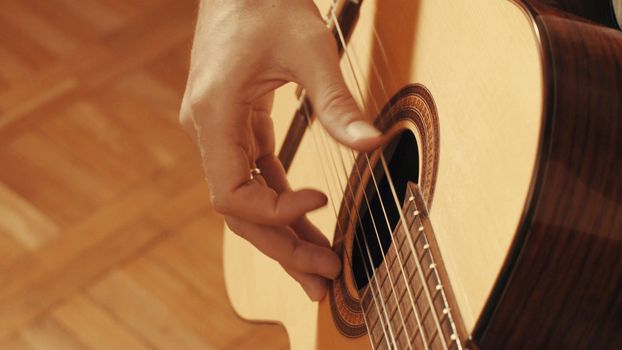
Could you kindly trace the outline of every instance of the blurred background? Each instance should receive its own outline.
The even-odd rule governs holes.
[[[222,272],[222,221],[210,207],[196,149],[178,127],[178,110],[185,82],[198,0],[2,0],[0,14],[0,349],[284,349],[289,346],[284,330],[278,326],[246,323],[237,317],[227,301]]]

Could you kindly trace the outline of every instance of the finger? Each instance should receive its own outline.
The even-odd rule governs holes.
[[[304,217],[291,224],[290,226],[297,234],[299,238],[317,245],[323,247],[330,248],[330,243],[326,236],[314,225],[305,217]]]
[[[323,299],[328,289],[328,280],[317,275],[312,274],[304,273],[291,269],[285,268],[286,272],[296,280],[301,286],[305,292],[309,297],[313,301],[319,301]]]
[[[313,244],[300,239],[296,235],[289,227],[277,227],[261,225],[248,222],[231,217],[227,217],[226,222],[230,229],[243,238],[247,240],[263,253],[278,262],[286,268],[295,270],[300,272],[316,274],[327,278],[334,279],[339,275],[341,268],[341,263],[337,256],[331,249]]]
[[[266,183],[269,186],[279,192],[289,191],[290,187],[286,177],[286,174],[281,162],[279,160],[274,154],[268,154],[257,160],[257,165],[262,171],[262,178]],[[290,227],[297,233],[300,238],[312,243],[325,247],[330,247],[330,243],[324,234],[305,217],[302,217],[291,224]],[[262,151],[261,146],[258,151]]]
[[[287,225],[310,211],[324,206],[327,198],[320,192],[313,190],[290,191],[279,193],[256,182],[250,182],[250,170],[254,165],[249,156],[252,150],[250,114],[252,106],[245,104],[210,102],[193,105],[194,122],[199,146],[214,208],[222,214],[235,216],[258,223],[270,225]]]
[[[339,60],[334,39],[327,28],[326,29],[311,37],[305,44],[306,50],[302,50],[292,62],[293,74],[306,90],[319,120],[326,129],[336,140],[345,145],[358,150],[367,151],[377,147],[383,142],[380,131],[376,128],[363,116],[345,83],[339,67]]]

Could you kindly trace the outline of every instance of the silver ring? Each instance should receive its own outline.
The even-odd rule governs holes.
[[[260,175],[261,175],[261,170],[258,168],[254,168],[250,169],[250,178],[251,180],[254,179],[255,176]]]

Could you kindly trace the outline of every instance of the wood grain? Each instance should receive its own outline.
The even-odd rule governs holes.
[[[420,83],[430,90],[438,109],[441,138],[438,177],[430,216],[466,328],[471,331],[493,286],[520,219],[531,181],[541,123],[542,99],[542,76],[539,46],[530,21],[521,9],[509,1],[460,1],[444,2],[425,0],[411,2],[382,0],[362,2],[360,17],[350,40],[352,69],[346,59],[342,60],[342,69],[349,87],[369,118],[374,118],[387,100],[405,85]],[[323,307],[310,305],[301,288],[280,267],[230,232],[225,234],[225,274],[232,305],[243,317],[255,320],[276,320],[284,324],[294,347],[302,349],[313,349],[326,343],[344,349],[362,347],[344,338],[324,343],[311,336],[332,327],[318,324],[318,320],[326,320]],[[294,188],[317,188],[328,194],[332,202],[325,208],[311,213],[310,218],[330,240],[337,226],[333,205],[338,209],[343,195],[345,172],[332,166],[331,153],[336,158],[337,168],[351,169],[353,154],[329,142],[317,122],[303,138],[287,175]],[[296,109],[295,91],[282,90],[284,94],[276,96],[273,111],[277,133],[277,146],[281,143]],[[340,166],[340,153],[344,159],[344,166]],[[377,34],[383,46],[375,40]]]
[[[548,106],[544,116],[545,127],[537,182],[527,218],[514,245],[514,253],[500,281],[507,284],[499,294],[495,309],[481,320],[474,338],[482,349],[517,348],[618,349],[622,347],[622,290],[622,183],[619,176],[622,172],[622,123],[620,119],[622,112],[622,33],[533,1],[531,9],[542,38],[545,62],[549,68],[546,82]]]
[[[181,346],[188,349],[288,348],[288,341],[281,327],[248,324],[237,317],[227,302],[222,271],[222,221],[211,209],[196,149],[178,126],[177,115],[186,77],[197,1],[143,0],[25,1],[5,0],[0,19],[0,349],[172,349]]]

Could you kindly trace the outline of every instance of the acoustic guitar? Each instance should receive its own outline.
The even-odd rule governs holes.
[[[286,329],[293,349],[622,349],[622,33],[618,28],[612,1],[585,0],[351,0],[338,2],[316,1],[337,41],[344,77],[363,111],[390,137],[382,148],[370,153],[356,153],[335,143],[314,119],[313,108],[302,89],[289,85],[277,91],[273,114],[280,157],[294,188],[313,187],[324,191],[330,199],[326,207],[310,214],[310,219],[327,235],[343,262],[343,271],[321,303],[310,302],[300,286],[280,267],[230,231],[225,231],[224,256],[225,279],[231,303],[241,317],[256,322],[278,322]]]

